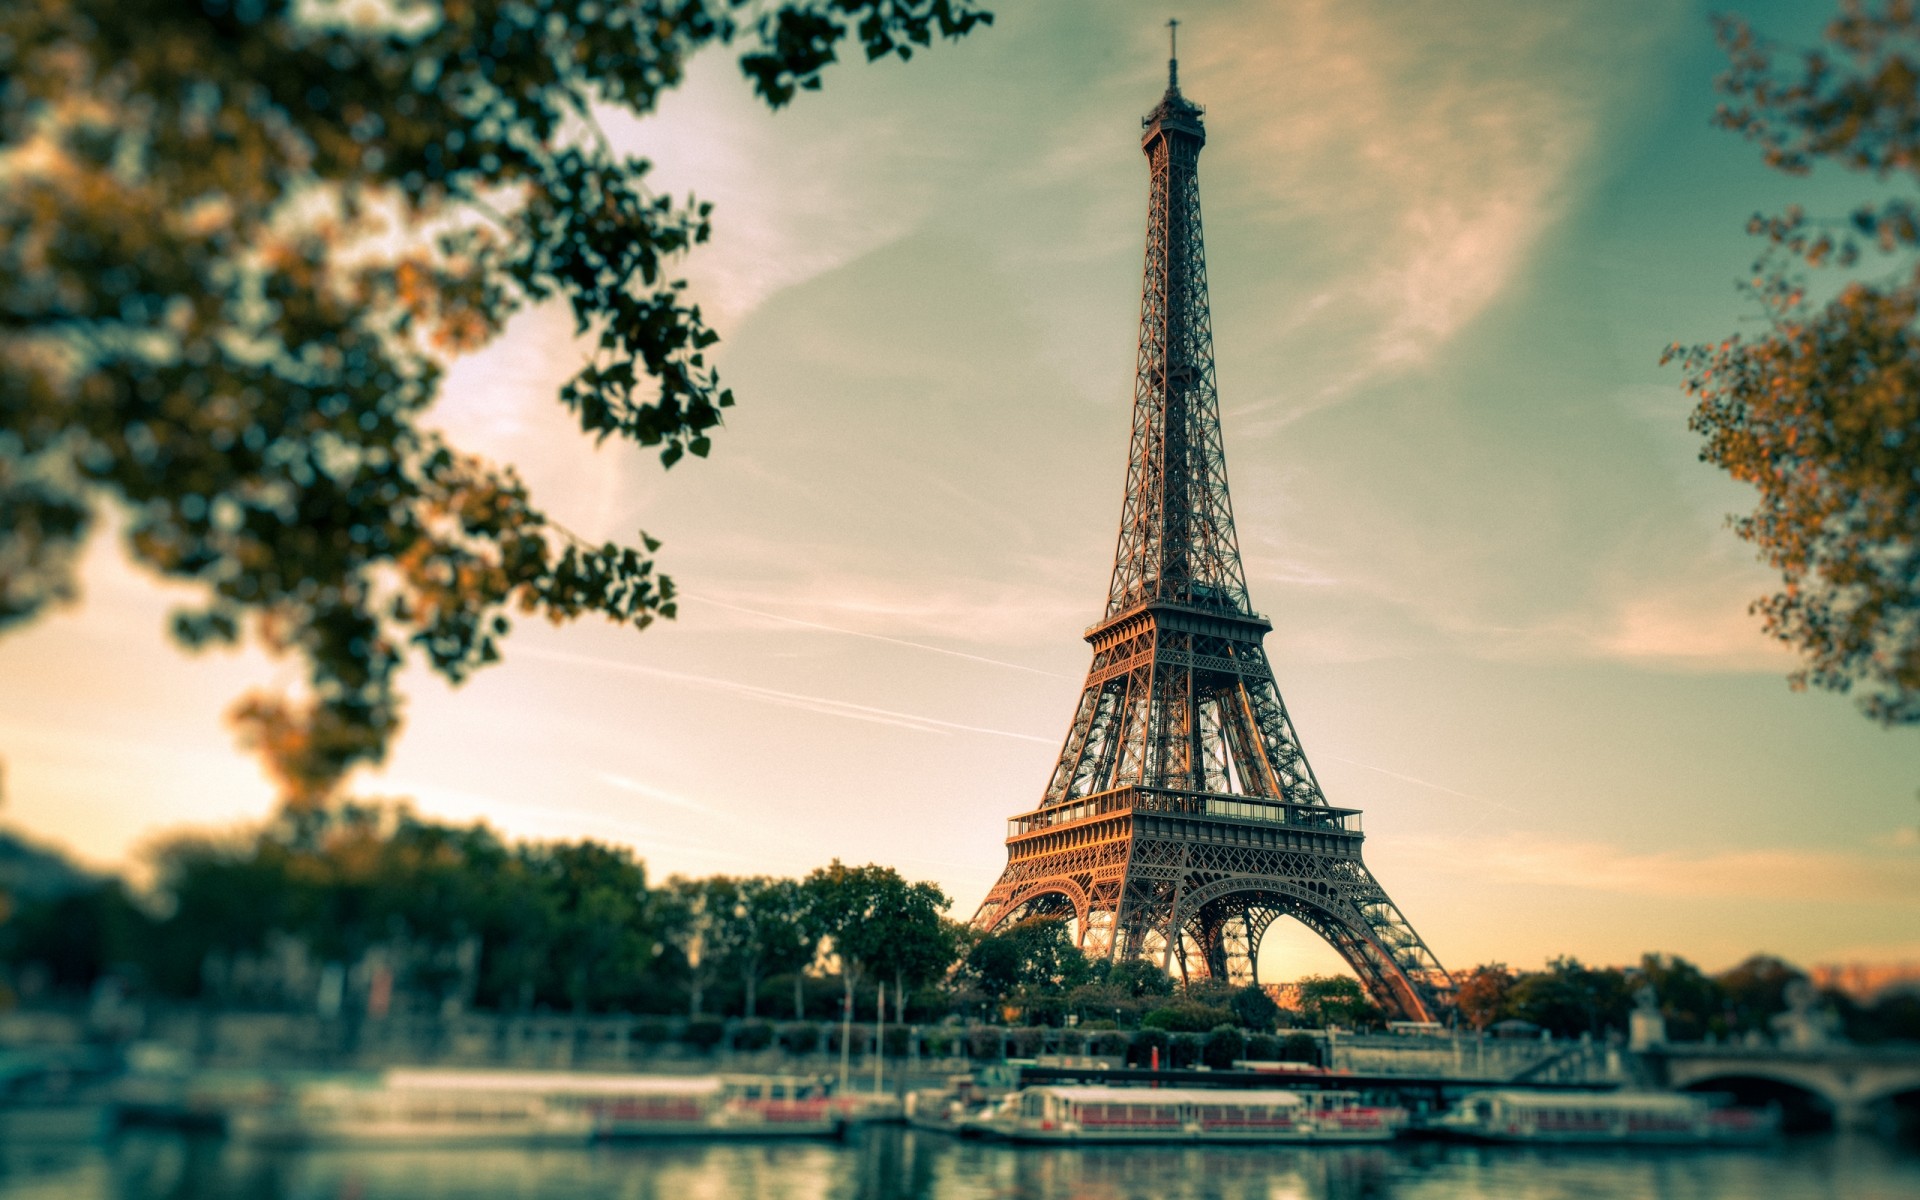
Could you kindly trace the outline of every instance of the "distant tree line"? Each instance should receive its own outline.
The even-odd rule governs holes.
[[[1789,989],[1809,979],[1802,970],[1776,957],[1758,954],[1715,976],[1676,956],[1649,953],[1634,967],[1593,967],[1569,957],[1552,960],[1541,972],[1512,971],[1503,963],[1484,964],[1458,977],[1457,1005],[1462,1022],[1482,1031],[1521,1023],[1558,1036],[1601,1035],[1626,1028],[1638,990],[1651,988],[1671,1041],[1725,1040],[1772,1031],[1773,1020],[1789,1008]],[[1836,990],[1825,990],[1813,998],[1816,1006],[1831,1013],[1846,1036],[1855,1041],[1920,1040],[1920,995],[1897,991],[1865,1005]]]
[[[380,994],[393,1009],[825,1020],[852,1009],[869,1020],[883,991],[893,1023],[966,1022],[1142,1031],[1126,1044],[1163,1038],[1191,1058],[1216,1031],[1265,1037],[1296,1028],[1372,1029],[1386,1019],[1351,976],[1311,976],[1278,991],[1202,980],[1182,986],[1149,962],[1090,960],[1076,949],[1066,922],[1037,919],[983,936],[947,916],[951,901],[933,884],[906,880],[891,868],[830,863],[800,878],[721,875],[653,881],[632,851],[595,842],[508,842],[484,825],[454,826],[423,818],[404,807],[345,803],[322,808],[288,806],[272,822],[237,835],[183,835],[157,847],[147,886],[24,862],[17,841],[0,850],[0,880],[15,879],[0,924],[1,999],[82,998],[104,985],[138,998],[235,1008],[324,1009],[329,989],[348,1016]],[[1766,1031],[1800,971],[1763,955],[1714,977],[1678,958],[1649,954],[1634,968],[1588,967],[1569,957],[1530,973],[1491,963],[1459,976],[1459,1020],[1477,1029],[1568,1036],[1624,1031],[1636,989],[1652,986],[1676,1040]],[[1895,996],[1865,1008],[1834,992],[1823,997],[1857,1040],[1920,1039],[1920,998]]]

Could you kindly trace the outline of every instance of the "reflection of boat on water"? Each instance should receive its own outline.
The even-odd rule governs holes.
[[[1704,1097],[1681,1093],[1629,1092],[1530,1091],[1480,1091],[1464,1096],[1456,1106],[1429,1124],[1430,1130],[1475,1140],[1505,1142],[1710,1145],[1715,1144],[1751,1144],[1768,1140],[1778,1132],[1779,1118],[1776,1111],[1714,1105]]]
[[[100,1055],[87,1048],[48,1047],[34,1050],[0,1049],[0,1147],[94,1142],[105,1136],[112,1126],[112,1110],[100,1081],[107,1071]]]
[[[232,1132],[257,1143],[310,1145],[331,1144],[415,1146],[441,1144],[566,1145],[604,1138],[751,1136],[824,1136],[838,1133],[844,1120],[824,1087],[810,1079],[775,1076],[659,1077],[559,1072],[393,1070],[372,1076],[291,1084],[277,1103],[231,1115]]]
[[[1320,1097],[1280,1089],[1175,1089],[1083,1085],[1029,1087],[1007,1098],[1000,1106],[970,1124],[989,1136],[1024,1142],[1203,1142],[1244,1143],[1381,1142],[1394,1138],[1405,1121],[1403,1110],[1362,1104],[1354,1093],[1330,1093]]]

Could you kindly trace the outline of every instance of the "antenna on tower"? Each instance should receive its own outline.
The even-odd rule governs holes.
[[[1177,27],[1179,23],[1177,19],[1170,19],[1167,23],[1169,28],[1170,47],[1169,70],[1169,91],[1177,91]]]

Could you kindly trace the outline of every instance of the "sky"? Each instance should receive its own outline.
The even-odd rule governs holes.
[[[1037,805],[1090,657],[1080,636],[1105,599],[1125,466],[1147,184],[1137,122],[1165,88],[1165,17],[1180,17],[1182,90],[1207,110],[1201,182],[1227,464],[1253,601],[1275,624],[1266,647],[1309,758],[1332,803],[1365,810],[1366,861],[1444,964],[1632,961],[1657,949],[1721,969],[1758,950],[1807,963],[1920,959],[1920,730],[1883,731],[1838,696],[1790,691],[1792,661],[1746,612],[1771,577],[1724,524],[1751,496],[1698,459],[1678,370],[1657,361],[1668,342],[1714,341],[1755,323],[1736,286],[1754,257],[1746,216],[1794,200],[1839,211],[1851,182],[1771,175],[1750,146],[1709,126],[1720,63],[1705,6],[1673,0],[1291,0],[1286,4],[1001,1],[995,26],[902,63],[845,64],[777,115],[754,102],[732,59],[709,53],[650,118],[604,117],[615,142],[654,161],[657,188],[714,202],[715,237],[683,265],[722,341],[719,368],[740,399],[707,459],[662,470],[652,452],[580,437],[553,396],[584,355],[563,313],[527,311],[488,349],[454,364],[433,420],[463,447],[517,464],[551,515],[590,538],[653,535],[684,597],[679,618],[640,633],[599,623],[521,626],[500,664],[456,690],[414,669],[407,727],[387,764],[354,788],[523,837],[604,839],[634,847],[652,873],[801,873],[838,856],[938,882],[969,916],[1004,865],[1005,817]],[[298,670],[252,651],[185,655],[164,640],[173,591],[130,567],[110,529],[89,548],[80,602],[0,641],[1,823],[98,866],[133,870],[169,830],[237,827],[271,811],[271,786],[234,745],[222,714],[247,687],[293,683]],[[1263,979],[1340,969],[1334,954],[1290,921],[1268,934]],[[1817,33],[1823,4],[1747,4],[1761,29],[1804,44]]]

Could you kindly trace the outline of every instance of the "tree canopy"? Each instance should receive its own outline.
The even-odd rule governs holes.
[[[102,508],[118,513],[134,561],[192,589],[197,598],[173,615],[173,635],[189,648],[252,639],[305,667],[302,694],[252,696],[235,711],[246,741],[277,768],[289,799],[312,803],[356,764],[380,760],[402,716],[396,676],[414,654],[451,682],[497,659],[514,610],[563,622],[589,612],[641,627],[675,612],[674,586],[654,568],[655,543],[585,545],[540,510],[513,469],[465,453],[422,423],[449,357],[483,345],[524,305],[565,303],[592,356],[558,394],[585,434],[657,448],[663,465],[706,453],[731,397],[708,358],[717,337],[672,271],[675,259],[710,236],[709,206],[654,193],[647,160],[618,152],[598,128],[598,109],[650,112],[702,47],[731,44],[755,93],[776,108],[819,82],[848,38],[870,58],[899,56],[992,19],[962,0],[403,0],[360,6],[332,0],[20,0],[0,8],[0,572],[0,628],[17,625],[74,595],[77,553]]]
[[[1920,175],[1920,19],[1911,0],[1844,0],[1821,48],[1793,56],[1768,43],[1741,19],[1721,18],[1717,30],[1731,62],[1719,85],[1729,99],[1716,123],[1759,143],[1769,166],[1797,176],[1824,162],[1870,176],[1895,192],[1844,217],[1815,218],[1797,207],[1752,217],[1748,229],[1767,243],[1750,285],[1769,323],[1759,336],[1667,350],[1684,367],[1686,386],[1700,399],[1690,423],[1706,439],[1700,457],[1759,490],[1758,506],[1732,524],[1782,576],[1783,590],[1755,602],[1768,633],[1798,650],[1805,661],[1792,683],[1854,693],[1866,714],[1887,725],[1920,723],[1920,326],[1920,210],[1911,192]]]

